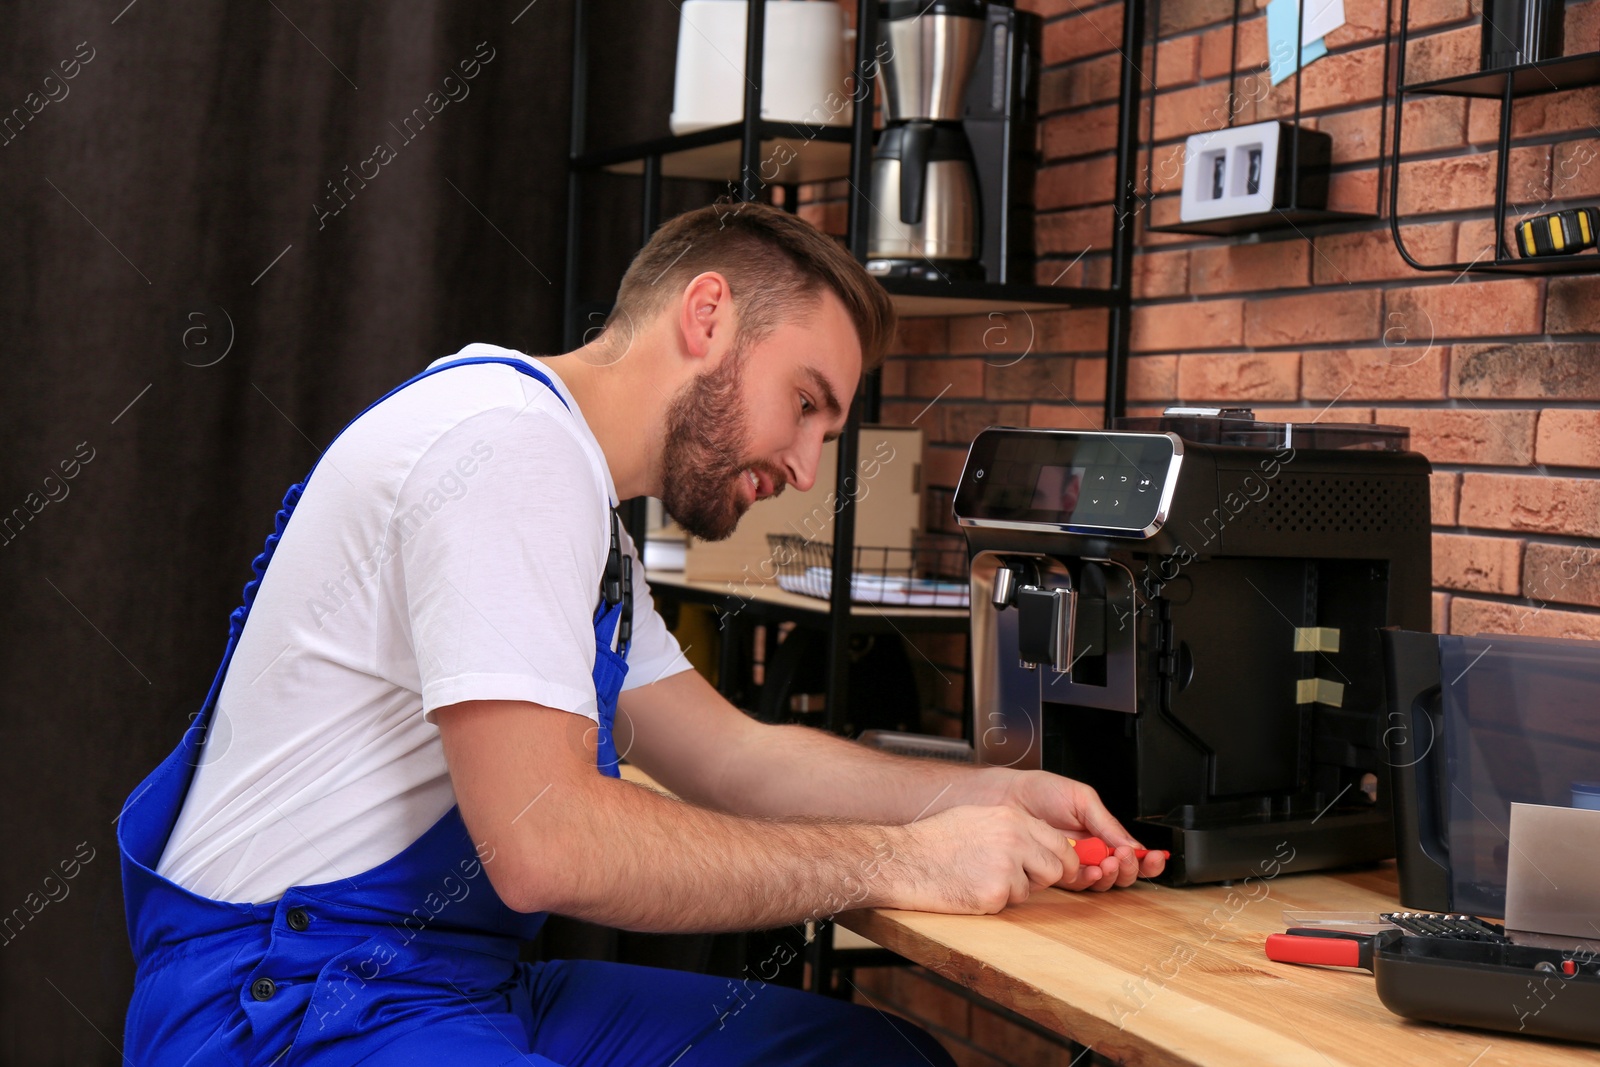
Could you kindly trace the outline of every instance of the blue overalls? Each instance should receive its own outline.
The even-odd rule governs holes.
[[[200,757],[205,731],[263,574],[306,483],[291,487],[230,623],[227,650],[198,717],[173,752],[133,791],[123,808],[118,830],[127,917],[138,972],[126,1024],[124,1056],[135,1067],[450,1064],[670,1064],[953,1063],[926,1032],[874,1010],[763,983],[755,971],[742,981],[593,961],[518,962],[519,942],[536,936],[545,915],[516,913],[501,902],[486,874],[493,850],[474,845],[455,806],[400,854],[350,879],[288,889],[279,900],[258,904],[217,901],[197,895],[154,873]],[[627,668],[629,593],[610,564],[594,619],[596,657],[593,675],[601,722],[597,767],[602,774],[619,776],[611,727]],[[430,368],[376,402],[431,374],[468,364],[500,362],[555,388],[535,367],[517,360],[473,357]],[[620,555],[614,518],[612,564]]]

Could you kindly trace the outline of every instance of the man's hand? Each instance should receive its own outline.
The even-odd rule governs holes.
[[[932,912],[993,914],[1007,905],[1025,902],[1032,890],[1063,883],[1076,877],[1079,864],[1064,832],[1012,806],[957,806],[906,826],[904,853],[891,862],[899,877],[891,899],[894,907]]]
[[[1153,877],[1163,871],[1165,861],[1159,851],[1152,851],[1141,860],[1134,858],[1133,849],[1142,847],[1107,810],[1094,789],[1080,782],[1043,771],[1016,772],[1009,785],[1006,803],[1064,832],[1066,837],[1098,837],[1115,851],[1098,865],[1074,865],[1054,884],[1069,890],[1093,889],[1100,892],[1116,886],[1129,886],[1139,877]]]

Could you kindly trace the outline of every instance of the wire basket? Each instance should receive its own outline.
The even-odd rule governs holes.
[[[855,546],[851,585],[852,602],[885,606],[965,608],[969,606],[968,557],[964,539],[955,534],[934,533],[917,535],[911,548]],[[793,534],[767,534],[779,586],[787,591],[827,600],[832,597],[832,543],[815,541]]]

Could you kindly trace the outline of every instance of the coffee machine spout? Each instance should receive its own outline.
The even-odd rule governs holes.
[[[992,602],[996,610],[1003,610],[1012,604],[1017,588],[1017,573],[1008,565],[1003,565],[996,569],[993,577]]]

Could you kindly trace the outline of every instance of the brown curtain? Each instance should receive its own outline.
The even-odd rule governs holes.
[[[4,857],[0,864],[0,1064],[119,1064],[123,1014],[132,982],[113,821],[125,796],[176,742],[211,681],[232,610],[282,494],[347,420],[394,383],[473,340],[550,353],[560,345],[572,11],[570,0],[446,2],[58,0],[0,6],[0,220],[0,767]],[[595,11],[594,120],[614,136],[665,133],[677,15],[670,3],[607,4]],[[625,254],[639,223],[597,196],[594,248]],[[634,50],[625,69],[607,61],[610,47]]]

